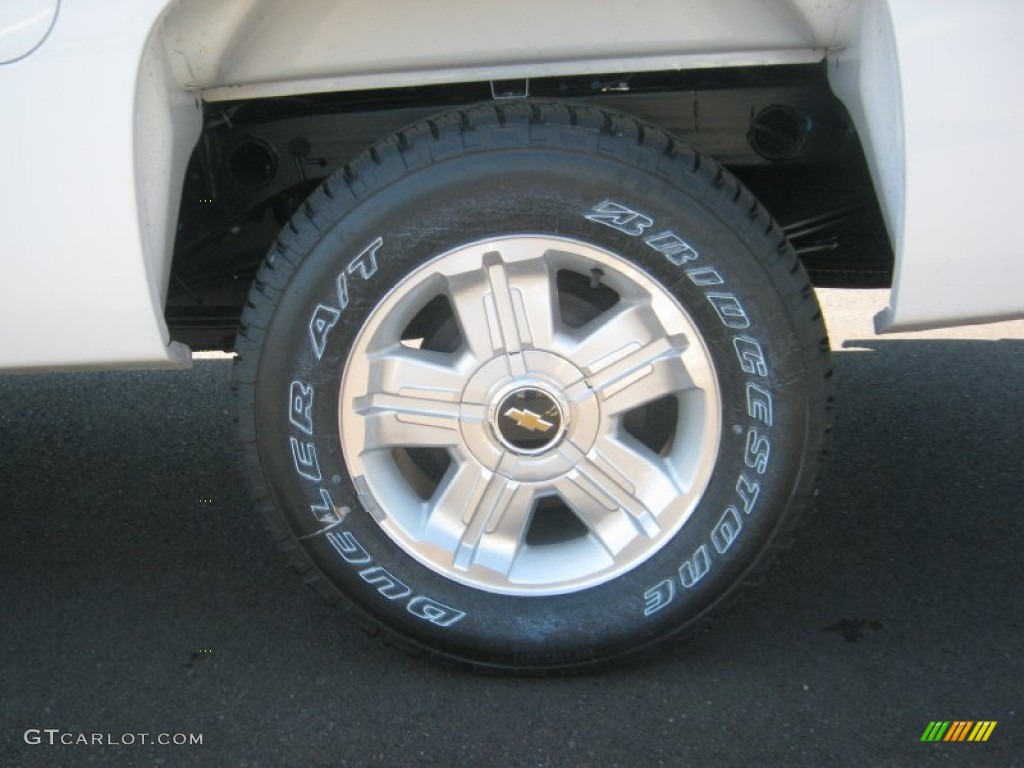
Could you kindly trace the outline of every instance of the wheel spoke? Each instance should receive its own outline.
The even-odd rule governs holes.
[[[441,353],[398,347],[370,358],[368,380],[372,382],[373,393],[356,399],[353,404],[354,411],[365,418],[365,450],[399,447],[445,447],[459,444],[459,419],[468,409],[458,401],[466,377],[451,364],[449,357]]]
[[[466,382],[467,375],[454,365],[451,356],[438,352],[427,350],[412,349],[399,345],[384,353],[375,355],[369,359],[370,370],[368,378],[374,391],[441,401],[457,402]]]
[[[554,338],[555,295],[552,276],[545,261],[541,258],[505,263],[498,251],[485,254],[482,270],[448,277],[449,297],[461,331],[472,356],[481,362],[498,355],[508,356],[512,373],[518,375],[525,373],[521,352],[531,348],[550,348]]]
[[[637,528],[632,518],[603,493],[598,490],[588,479],[579,473],[575,473],[558,480],[554,487],[564,501],[597,539],[610,556],[614,558],[627,545],[639,535]]]
[[[682,356],[685,373],[685,380],[688,384],[688,388],[701,390],[706,393],[717,391],[718,385],[710,360],[697,345],[689,345]]]
[[[609,416],[616,416],[684,389],[692,384],[678,349],[669,346],[661,350],[661,344],[652,344],[622,362],[621,370],[604,372],[590,382],[603,402],[602,407],[603,413]]]
[[[426,399],[385,394],[376,394],[357,399],[354,404],[356,413],[364,416],[365,426],[364,451],[401,447],[448,447],[460,444],[459,418],[460,414],[459,404]]]
[[[649,302],[643,301],[631,301],[618,304],[611,310],[601,315],[580,331],[585,334],[569,352],[569,356],[577,366],[587,370],[598,370],[634,351],[667,335]]]
[[[486,488],[492,474],[473,461],[462,461],[453,472],[449,473],[436,490],[433,498],[430,502],[427,516],[421,538],[446,550],[454,552],[462,539],[473,512]]]
[[[650,508],[659,509],[665,506],[674,498],[682,494],[683,490],[675,480],[668,467],[668,463],[648,449],[638,444],[624,442],[610,435],[600,437],[591,453],[595,458],[595,463],[614,470],[621,477],[628,478],[632,488],[632,493],[640,498]]]
[[[613,463],[608,456],[595,449],[585,456],[571,456],[575,468],[556,483],[556,488],[582,519],[595,532],[613,555],[638,533],[653,538],[659,534],[661,527],[646,500],[650,495],[644,485],[647,481],[669,479],[660,467],[637,452],[633,452],[623,446],[617,451],[613,446],[615,440],[602,441],[602,447],[609,453],[626,460],[626,467]],[[628,521],[633,533],[627,535],[622,521]],[[562,452],[575,452],[568,445]]]
[[[503,476],[494,474],[467,506],[469,517],[464,533],[455,551],[453,562],[454,568],[464,571],[474,564],[502,574],[509,575],[522,545],[532,512],[534,501],[534,492],[532,488],[509,480]]]
[[[626,349],[624,354],[596,363],[587,377],[569,389],[568,394],[575,401],[596,393],[602,402],[602,409],[608,415],[616,415],[662,397],[688,388],[693,385],[683,362],[683,356],[688,346],[688,340],[684,335],[656,339],[642,346],[633,345],[633,350]]]

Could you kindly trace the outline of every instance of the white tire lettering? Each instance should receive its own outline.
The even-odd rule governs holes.
[[[347,531],[339,533],[327,533],[326,538],[332,546],[347,563],[355,565],[360,565],[372,562],[372,558],[358,541],[353,534]]]
[[[413,597],[406,607],[409,613],[415,616],[438,626],[447,628],[453,625],[465,617],[466,613],[423,596]]]
[[[319,303],[310,320],[309,327],[309,332],[312,345],[317,360],[321,360],[326,344],[328,334],[338,321],[340,314],[339,310]]]
[[[388,570],[374,563],[374,559],[352,532],[332,530],[344,521],[351,510],[346,506],[338,508],[327,488],[318,487],[319,500],[310,504],[310,512],[316,520],[327,526],[313,535],[323,535],[337,554],[348,564],[361,567],[358,574],[363,581],[374,587],[381,596],[390,601],[402,600],[413,594],[413,590]],[[317,361],[322,359],[329,335],[349,302],[348,276],[358,275],[363,281],[372,278],[379,269],[378,254],[384,242],[382,237],[378,237],[341,271],[336,281],[338,307],[318,304],[309,320],[309,337]],[[312,413],[315,392],[312,386],[296,379],[290,382],[288,396],[288,416],[290,425],[311,438],[314,432]],[[415,617],[441,628],[451,627],[466,617],[467,613],[421,594],[408,601],[405,609]],[[314,443],[289,437],[295,469],[301,477],[319,483],[322,475]],[[371,496],[359,497],[372,512],[375,506]],[[360,478],[354,478],[358,493],[361,485]]]
[[[336,507],[327,489],[321,487],[319,491],[322,501],[318,504],[313,504],[310,508],[314,518],[323,523],[334,523],[341,522],[344,518],[347,512],[347,507],[341,508]]]
[[[672,231],[665,231],[658,234],[646,236],[644,243],[663,255],[671,263],[677,266],[681,266],[699,258],[697,251]]]
[[[610,200],[606,200],[594,207],[584,215],[586,219],[617,230],[629,236],[638,237],[642,235],[653,226],[654,222],[651,217]],[[699,252],[679,235],[669,229],[653,234],[648,234],[643,239],[644,244],[660,254],[673,265],[682,266],[699,258]]]
[[[400,581],[384,568],[379,565],[359,571],[359,576],[367,583],[377,588],[378,593],[390,600],[395,600],[409,596],[413,592],[407,585]]]
[[[767,427],[773,426],[773,405],[770,393],[754,384],[750,382],[747,386],[747,396],[748,414],[750,417],[759,421]]]
[[[297,380],[291,383],[289,397],[289,420],[292,425],[308,435],[313,435],[313,427],[311,413],[314,391],[312,387]]]
[[[742,330],[750,327],[750,320],[737,297],[731,293],[709,293],[705,295],[713,306],[723,325],[734,330]]]
[[[693,556],[682,564],[679,569],[679,575],[682,586],[687,589],[692,589],[706,576],[710,569],[710,557],[706,545],[702,545],[694,552]]]
[[[311,317],[309,325],[309,332],[313,350],[317,360],[321,360],[325,349],[329,333],[339,320],[340,314],[349,304],[348,276],[358,273],[363,280],[369,280],[378,270],[377,254],[383,245],[383,237],[378,237],[368,246],[340,272],[336,280],[336,296],[339,307],[318,304]]]
[[[741,473],[737,481],[735,490],[743,503],[743,512],[748,515],[752,513],[756,504],[760,490],[760,484],[747,478],[746,473]]]
[[[291,436],[290,441],[295,468],[298,474],[312,482],[321,482],[321,473],[314,445],[310,442],[301,443],[295,438]]]
[[[367,280],[373,276],[377,271],[378,267],[376,257],[378,252],[383,245],[383,238],[379,236],[360,253],[347,267],[346,271],[350,274],[354,274],[358,271],[363,280]]]
[[[347,307],[349,302],[348,281],[348,276],[358,273],[363,280],[367,280],[375,274],[378,268],[376,256],[383,244],[383,237],[378,237],[341,271],[336,280],[336,289],[339,307],[343,310]]]
[[[347,308],[349,301],[348,280],[346,271],[342,270],[338,275],[336,279],[336,291],[338,304],[341,310],[345,310]]]
[[[717,270],[710,267],[705,268],[688,270],[686,273],[693,284],[699,287],[703,287],[715,285],[722,285],[725,281]]]
[[[758,475],[763,475],[767,468],[770,456],[770,444],[767,438],[759,433],[757,429],[751,428],[747,434],[745,455],[744,459],[746,466],[757,471]]]
[[[674,583],[670,580],[666,579],[644,593],[644,615],[649,616],[659,611],[668,605],[674,599],[675,593]]]
[[[766,362],[761,346],[755,339],[744,336],[737,336],[732,340],[742,369],[745,373],[762,377],[766,377],[768,373]]]
[[[663,255],[671,263],[679,267],[699,258],[699,253],[670,229],[645,235],[654,225],[653,219],[622,204],[606,199],[583,215],[587,219],[635,237],[643,236],[644,244]],[[733,331],[743,331],[751,327],[752,322],[739,298],[732,292],[706,292],[705,296],[724,326]],[[732,341],[740,369],[747,375],[767,378],[770,371],[760,341],[747,335],[734,335]],[[709,542],[720,555],[725,554],[739,537],[743,529],[742,517],[737,506],[730,505],[710,533]],[[771,392],[753,382],[746,382],[747,415],[766,428],[774,427],[774,404]],[[766,473],[770,458],[771,445],[768,438],[752,426],[747,433],[743,459],[746,466],[760,475]],[[678,569],[678,580],[686,590],[694,588],[710,571],[712,562],[707,545],[703,543]],[[644,615],[649,616],[661,610],[672,602],[675,596],[675,580],[667,579],[644,591]],[[736,482],[735,489],[744,516],[753,513],[762,486],[742,472]],[[693,285],[702,288],[726,285],[726,280],[716,268],[708,266],[686,270],[686,275]]]
[[[326,538],[343,560],[351,565],[364,566],[358,575],[369,585],[376,587],[378,593],[391,602],[413,595],[413,590],[389,571],[381,566],[373,564],[373,558],[351,532],[343,531],[339,533],[330,532],[326,533]],[[412,598],[406,605],[406,610],[414,616],[442,628],[449,628],[466,617],[467,613],[425,596],[420,595]]]
[[[735,507],[729,506],[711,533],[711,542],[719,554],[725,554],[739,535],[742,528],[742,520]]]
[[[653,225],[653,220],[649,217],[628,208],[618,203],[606,200],[592,208],[584,217],[589,220],[612,228],[631,236],[638,236]]]

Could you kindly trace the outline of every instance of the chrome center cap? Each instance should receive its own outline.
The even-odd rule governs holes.
[[[559,442],[565,432],[565,417],[559,403],[552,394],[533,386],[524,386],[506,394],[494,412],[492,428],[501,443],[514,452],[523,455],[536,455],[546,451]]]

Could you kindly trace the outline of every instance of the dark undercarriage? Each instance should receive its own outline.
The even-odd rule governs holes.
[[[165,315],[173,338],[197,349],[232,349],[237,324],[253,277],[280,229],[319,183],[377,140],[405,126],[447,109],[493,99],[538,98],[592,104],[625,112],[670,131],[723,164],[752,190],[785,230],[817,287],[887,287],[892,280],[892,253],[856,132],[842,104],[831,94],[823,65],[627,74],[423,87],[337,94],[324,94],[206,104],[203,132],[191,159],[183,191]]]

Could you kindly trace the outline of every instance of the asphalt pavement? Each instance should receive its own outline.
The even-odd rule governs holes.
[[[0,378],[0,491],[4,528],[0,543],[0,766],[522,766],[1024,766],[1024,503],[1024,398],[1024,337],[1019,325],[981,329],[971,338],[858,336],[839,320],[846,294],[834,294],[836,313],[837,437],[826,480],[791,550],[766,576],[760,588],[710,630],[637,665],[603,674],[565,679],[484,678],[408,658],[366,636],[299,583],[252,514],[234,456],[229,361],[200,360],[191,371],[52,374]],[[987,743],[920,741],[931,721],[996,721]]]

